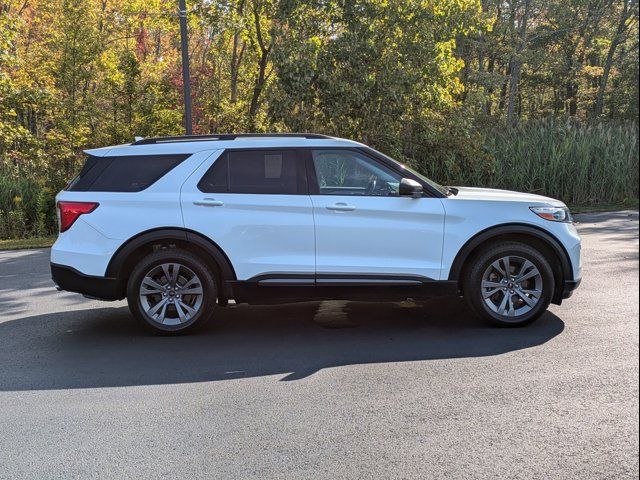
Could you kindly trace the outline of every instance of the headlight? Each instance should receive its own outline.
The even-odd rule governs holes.
[[[543,219],[558,222],[572,223],[573,219],[569,210],[567,207],[553,207],[549,206],[547,207],[530,207],[530,210]]]

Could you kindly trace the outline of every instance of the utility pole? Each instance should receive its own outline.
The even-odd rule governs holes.
[[[189,67],[188,36],[187,27],[187,14],[185,0],[178,0],[179,8],[180,29],[181,37],[182,72],[183,76],[183,84],[184,106],[185,110],[184,114],[185,128],[185,132],[188,136],[192,134],[192,116]]]

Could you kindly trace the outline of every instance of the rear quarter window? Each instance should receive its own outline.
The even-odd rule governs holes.
[[[72,191],[130,192],[139,192],[149,187],[187,158],[190,155],[142,155],[138,156],[116,156],[100,157],[88,156],[84,166],[80,173],[69,185],[67,190]]]

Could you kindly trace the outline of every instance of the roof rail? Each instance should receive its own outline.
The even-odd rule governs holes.
[[[143,145],[163,143],[184,142],[211,141],[223,141],[234,140],[238,138],[274,138],[279,138],[283,137],[288,138],[323,139],[330,139],[330,136],[320,134],[300,133],[245,133],[243,134],[215,134],[193,135],[170,136],[143,138],[135,141],[130,145]]]

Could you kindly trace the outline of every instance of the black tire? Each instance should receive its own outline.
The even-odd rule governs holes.
[[[528,325],[540,317],[547,309],[552,299],[555,287],[555,281],[553,271],[547,258],[538,250],[526,244],[518,242],[505,242],[485,248],[473,257],[463,280],[463,294],[470,307],[477,315],[495,325],[503,327],[518,327]],[[540,274],[542,293],[533,307],[519,315],[502,315],[492,309],[484,300],[482,287],[483,277],[492,264],[507,256],[528,260],[537,268]],[[498,303],[508,295],[523,306],[525,311],[527,307],[521,295],[510,295],[511,290],[506,286],[495,293],[488,301]],[[533,297],[527,297],[530,301]]]
[[[129,278],[127,286],[127,299],[130,310],[134,317],[143,324],[146,329],[155,334],[164,335],[175,335],[191,332],[201,327],[213,317],[217,299],[217,288],[214,274],[202,259],[193,253],[179,249],[170,248],[157,251],[144,257],[134,268]],[[178,269],[178,275],[190,271],[197,276],[197,285],[201,285],[202,293],[201,300],[195,314],[188,313],[185,308],[180,308],[182,315],[189,315],[186,321],[176,318],[167,318],[173,322],[179,321],[179,324],[163,324],[156,321],[146,312],[143,302],[152,303],[148,300],[141,300],[141,293],[142,282],[149,273],[162,268],[166,264],[181,265]],[[167,317],[179,315],[175,301],[181,297],[172,292],[175,297],[166,297],[168,306],[166,308]],[[159,295],[167,296],[163,293],[156,296],[145,297],[157,302],[166,300]],[[183,301],[193,301],[196,296],[183,293]],[[170,300],[174,301],[172,306]],[[180,276],[184,280],[184,276]]]

